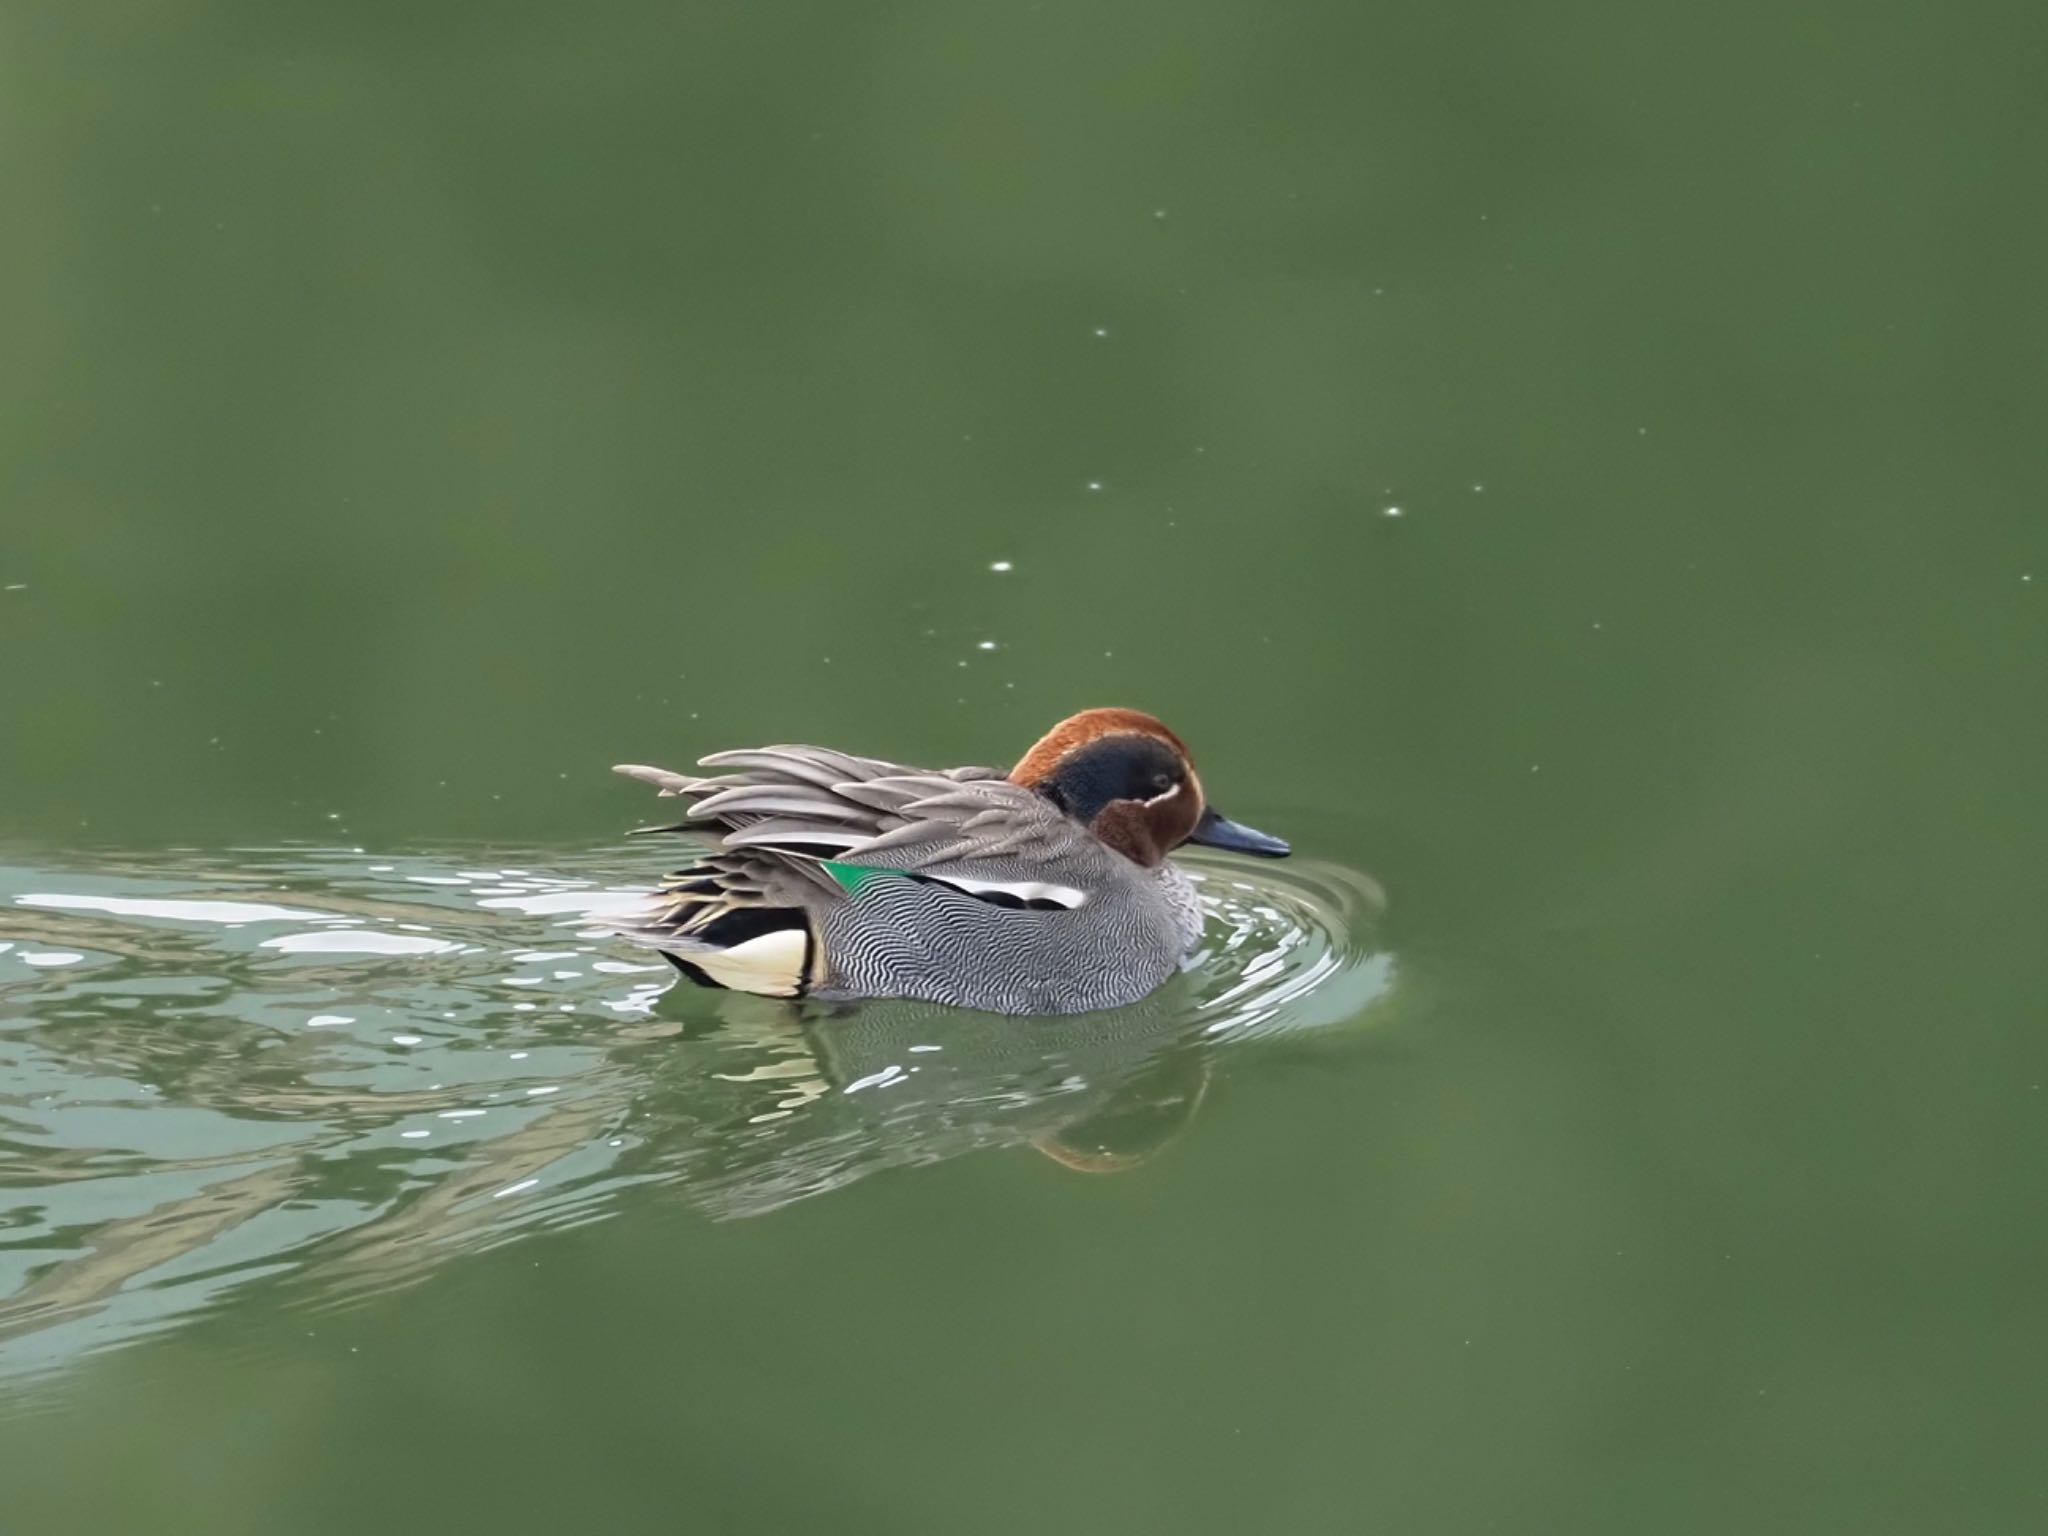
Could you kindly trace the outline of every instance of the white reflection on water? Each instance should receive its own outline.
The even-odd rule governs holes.
[[[16,905],[59,909],[99,911],[124,916],[147,917],[231,926],[250,922],[336,920],[318,911],[267,904],[224,901],[135,898],[102,895],[27,893],[14,898]]]
[[[615,1215],[631,1191],[666,1186],[716,1218],[761,1214],[885,1170],[997,1147],[1027,1147],[1087,1173],[1129,1169],[1191,1125],[1222,1051],[1356,1021],[1393,987],[1392,959],[1369,946],[1379,893],[1357,874],[1302,858],[1277,866],[1193,860],[1210,924],[1187,973],[1141,1004],[1101,1014],[1018,1020],[894,1002],[832,1008],[701,991],[611,939],[601,922],[645,899],[619,871],[659,872],[641,844],[562,856],[522,851],[513,867],[488,868],[473,849],[447,859],[316,851],[108,858],[63,867],[0,865],[0,1375],[37,1370],[172,1325],[237,1286],[272,1276],[313,1305],[419,1278],[452,1253]]]

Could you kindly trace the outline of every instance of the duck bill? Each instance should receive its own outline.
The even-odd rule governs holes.
[[[1194,843],[1266,857],[1286,857],[1292,850],[1287,842],[1218,815],[1213,809],[1206,809],[1187,841]]]

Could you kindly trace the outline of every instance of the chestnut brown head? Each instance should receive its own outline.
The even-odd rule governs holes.
[[[1209,805],[1184,743],[1155,717],[1129,709],[1090,709],[1061,722],[1036,743],[1010,773],[1011,781],[1035,790],[1096,834],[1102,841],[1142,866],[1155,867],[1175,848],[1189,841],[1276,858],[1291,851],[1287,843],[1220,817]]]

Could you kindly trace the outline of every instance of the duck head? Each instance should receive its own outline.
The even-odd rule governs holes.
[[[1009,774],[1011,781],[1035,791],[1084,824],[1102,841],[1144,867],[1158,866],[1174,848],[1189,842],[1277,858],[1291,852],[1288,843],[1224,818],[1207,804],[1202,785],[1182,740],[1156,718],[1133,709],[1099,708],[1084,711],[1059,723],[1030,749]]]

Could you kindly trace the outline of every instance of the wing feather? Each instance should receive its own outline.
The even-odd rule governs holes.
[[[1091,835],[1047,800],[987,766],[928,771],[810,746],[783,745],[715,753],[699,765],[729,771],[703,778],[642,765],[623,765],[616,771],[690,802],[682,828],[716,836],[726,848],[803,864],[821,858],[913,869],[998,857],[1027,862],[1051,862],[1094,844]]]

